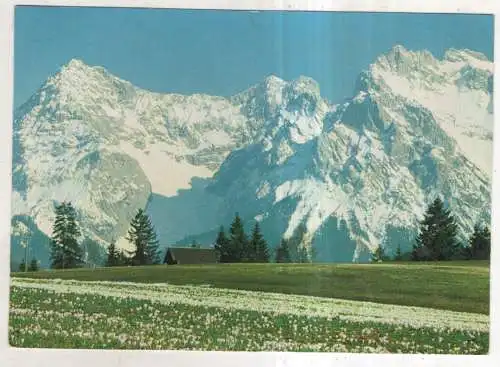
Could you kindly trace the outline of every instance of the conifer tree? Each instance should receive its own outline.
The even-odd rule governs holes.
[[[444,204],[438,197],[428,208],[423,219],[420,223],[420,229],[413,249],[412,256],[413,260],[430,260],[434,261],[441,260],[450,260],[458,253],[458,244],[456,239],[457,231],[457,227],[455,219],[448,209],[445,209]]]
[[[137,213],[131,222],[127,236],[127,240],[136,247],[131,253],[131,259],[132,265],[143,265],[160,264],[159,245],[155,231],[150,219],[144,211],[143,209],[139,209]]]
[[[276,251],[276,262],[279,263],[289,263],[291,262],[291,258],[290,254],[288,241],[284,239],[282,239],[279,246]]]
[[[108,247],[108,248],[106,264],[107,267],[111,267],[115,266],[120,265],[119,253],[117,247],[116,249],[116,244],[114,240],[113,239]]]
[[[33,272],[35,272],[39,270],[39,266],[38,261],[34,258],[33,258],[29,266],[28,271]]]
[[[229,240],[228,239],[225,233],[224,228],[225,227],[221,226],[215,243],[214,248],[217,253],[219,260],[219,262],[224,263],[230,262]]]
[[[249,261],[252,262],[265,263],[269,262],[269,252],[267,243],[264,238],[261,232],[260,226],[258,222],[256,222],[253,229],[249,245]]]
[[[56,216],[53,228],[51,242],[51,260],[53,268],[72,268],[80,266],[83,261],[83,255],[82,250],[78,243],[78,237],[80,237],[80,231],[76,222],[76,211],[70,202],[63,202],[55,207]]]
[[[237,212],[229,231],[229,239],[228,254],[229,262],[239,262],[246,261],[249,254],[248,247],[248,240],[246,235],[244,231],[243,222]]]
[[[151,265],[160,264],[161,260],[159,247],[159,243],[157,239],[156,233],[153,228],[152,226],[152,236],[150,240],[148,242],[146,247],[146,251],[148,262],[148,264],[153,264]]]
[[[490,259],[491,237],[490,231],[487,225],[482,228],[479,224],[474,226],[474,231],[469,240],[470,252],[470,258],[478,260],[486,260]]]

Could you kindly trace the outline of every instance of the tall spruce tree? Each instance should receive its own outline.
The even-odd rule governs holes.
[[[78,239],[81,233],[76,222],[76,211],[70,202],[63,202],[55,207],[55,212],[56,215],[52,233],[51,244],[51,264],[52,268],[72,268],[80,266],[83,262],[83,252],[78,243]]]
[[[120,265],[120,261],[119,257],[120,255],[117,248],[116,249],[116,244],[114,240],[113,239],[108,247],[108,248],[106,264],[107,267],[111,267]]]
[[[143,209],[139,209],[137,213],[131,222],[129,230],[126,238],[135,248],[131,253],[131,265],[147,265],[160,264],[159,245],[155,230],[148,215],[144,211]]]
[[[229,232],[229,239],[228,254],[229,262],[238,262],[247,261],[249,254],[249,243],[246,235],[244,229],[243,223],[238,213],[236,213],[235,217],[231,225]]]
[[[491,235],[488,226],[481,227],[480,225],[474,225],[474,231],[469,240],[470,252],[470,258],[480,260],[490,260],[491,239]]]
[[[269,262],[269,252],[267,243],[264,238],[261,232],[260,226],[257,221],[254,226],[249,244],[249,261],[252,262],[265,263]]]
[[[412,259],[417,260],[429,260],[433,261],[450,260],[458,253],[459,247],[456,237],[458,228],[455,219],[449,210],[445,208],[442,200],[437,198],[429,206],[425,214],[424,218],[420,223],[420,228],[412,254]]]
[[[221,226],[215,243],[214,248],[218,256],[219,262],[224,263],[230,262],[230,259],[229,240],[226,235],[223,226]]]
[[[276,259],[275,259],[277,263],[289,263],[292,261],[291,258],[288,241],[284,239],[282,239],[279,246],[276,250]]]

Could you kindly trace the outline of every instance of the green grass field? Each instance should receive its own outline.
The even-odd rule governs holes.
[[[34,273],[12,273],[17,277],[68,279],[90,281],[123,281],[145,283],[167,283],[177,285],[210,285],[217,288],[222,288],[316,296],[411,306],[418,306],[457,311],[485,314],[489,314],[489,263],[481,261],[462,262],[418,263],[346,264],[242,264],[190,265],[106,268],[51,271],[42,271]]]

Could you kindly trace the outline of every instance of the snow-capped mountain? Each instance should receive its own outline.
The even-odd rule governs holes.
[[[314,248],[318,261],[335,261],[361,258],[377,245],[408,247],[427,202],[442,194],[456,215],[463,234],[468,233],[477,221],[489,221],[493,118],[492,95],[493,63],[480,54],[467,50],[449,50],[441,61],[426,51],[412,52],[398,46],[379,58],[357,79],[353,99],[334,106],[321,97],[319,85],[307,76],[288,82],[273,76],[230,98],[196,95],[158,94],[139,89],[98,67],[91,67],[74,59],[48,80],[33,97],[16,111],[14,124],[13,211],[14,218],[30,218],[41,232],[50,236],[54,202],[71,199],[77,209],[84,235],[105,245],[114,238],[122,239],[136,209],[148,207],[163,246],[187,238],[198,238],[206,244],[220,224],[228,224],[236,211],[248,221],[260,220],[267,238],[274,244],[283,236],[292,236],[301,226],[306,229],[302,245]]]

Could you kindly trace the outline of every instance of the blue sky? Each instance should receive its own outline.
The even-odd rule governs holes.
[[[21,105],[51,75],[72,58],[78,58],[91,65],[103,66],[116,75],[140,87],[157,92],[200,93],[228,96],[243,90],[272,73],[287,80],[303,75],[310,76],[319,82],[323,96],[333,102],[338,102],[351,95],[357,75],[380,55],[398,43],[412,50],[427,49],[440,58],[447,48],[467,48],[482,52],[493,60],[493,17],[485,15],[294,12],[266,12],[100,8],[22,7],[17,7],[15,12],[14,71],[14,105]]]

